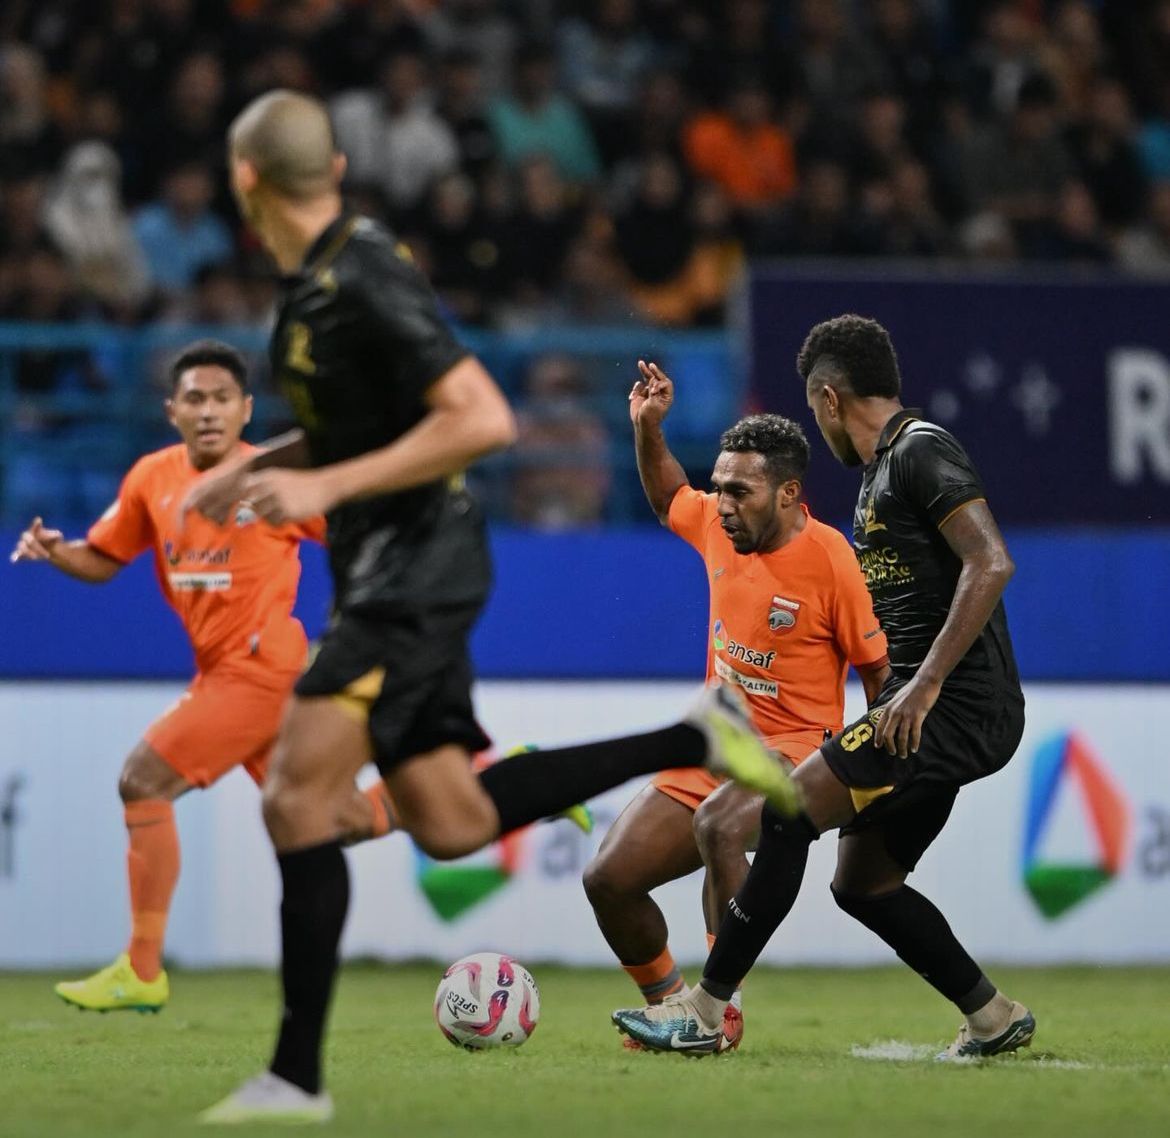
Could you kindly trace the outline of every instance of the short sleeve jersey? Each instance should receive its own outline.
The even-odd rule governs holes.
[[[388,229],[366,218],[343,213],[321,235],[307,253],[302,270],[285,280],[270,348],[273,375],[289,401],[308,442],[311,466],[332,464],[386,447],[419,423],[429,411],[424,399],[428,388],[467,355],[440,312],[433,290]],[[438,481],[406,491],[342,504],[328,514],[328,536],[337,607],[341,610],[387,608],[406,602],[452,603],[486,593],[487,570],[486,547],[476,536],[478,515],[466,499],[453,511],[446,481]],[[415,569],[421,560],[415,553],[441,531],[446,535],[433,555],[425,578]]]
[[[962,565],[939,531],[958,510],[986,496],[973,464],[957,440],[942,427],[920,420],[918,412],[906,409],[894,416],[882,431],[874,459],[866,466],[854,518],[854,547],[877,613],[889,640],[891,666],[896,674],[908,679],[919,668],[948,617]],[[977,639],[946,681],[952,685],[970,681],[994,681],[1016,688],[1020,685],[1002,601]]]
[[[887,644],[849,544],[840,532],[814,519],[803,505],[805,528],[774,553],[738,554],[721,526],[715,496],[684,486],[671,501],[668,526],[697,550],[705,562],[710,592],[710,608],[707,677],[739,686],[747,698],[756,727],[770,740],[798,741],[810,751],[821,744],[826,730],[834,734],[842,728],[847,664],[862,668],[885,661]]]
[[[301,540],[324,541],[325,524],[322,518],[274,527],[263,521],[244,503],[237,504],[222,527],[194,513],[181,525],[178,509],[189,487],[200,477],[183,445],[175,445],[143,457],[128,471],[115,501],[88,532],[88,544],[105,555],[126,564],[148,549],[153,551],[157,576],[166,600],[177,613],[190,638],[201,672],[237,657],[259,657],[275,671],[295,672],[304,667],[307,646],[302,626],[292,615],[301,568],[298,552]]]

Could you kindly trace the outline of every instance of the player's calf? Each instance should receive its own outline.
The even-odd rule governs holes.
[[[466,751],[454,745],[447,745],[393,767],[385,776],[401,823],[424,853],[438,860],[451,860],[474,852],[493,842],[500,834],[500,819],[495,807],[472,768]]]

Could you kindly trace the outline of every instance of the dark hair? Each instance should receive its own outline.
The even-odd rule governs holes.
[[[470,48],[461,46],[452,46],[441,57],[441,64],[445,67],[453,68],[468,67],[482,67],[480,54]]]
[[[1017,109],[1051,108],[1059,103],[1059,94],[1055,83],[1042,71],[1032,71],[1020,84],[1017,95]]]
[[[515,54],[515,63],[518,68],[523,68],[530,65],[551,63],[555,57],[553,47],[548,40],[536,37],[522,40]]]
[[[764,457],[767,472],[775,485],[793,479],[803,481],[809,460],[809,445],[803,430],[796,422],[776,414],[757,414],[743,418],[721,435],[720,444],[722,450],[735,453],[751,452],[760,454]]]
[[[246,361],[240,352],[226,343],[206,338],[185,347],[170,365],[171,392],[176,392],[181,376],[189,369],[201,366],[216,366],[227,370],[234,378],[243,392],[248,391],[248,375]]]
[[[797,369],[806,382],[817,364],[828,363],[848,385],[850,390],[859,397],[898,398],[901,390],[901,381],[896,354],[887,330],[875,320],[848,313],[818,324],[812,328],[798,354]]]

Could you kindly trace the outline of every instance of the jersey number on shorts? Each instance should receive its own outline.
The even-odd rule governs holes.
[[[842,735],[840,742],[843,749],[848,752],[853,752],[871,739],[874,734],[874,727],[869,722],[862,722]]]

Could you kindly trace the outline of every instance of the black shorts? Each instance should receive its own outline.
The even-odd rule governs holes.
[[[857,814],[841,831],[842,835],[880,825],[884,828],[886,849],[902,867],[910,871],[941,830],[960,786],[998,771],[1011,759],[1021,739],[1024,723],[1024,700],[1018,689],[993,684],[946,688],[923,722],[919,751],[902,759],[875,745],[872,736],[885,706],[906,680],[890,679],[867,714],[851,724],[821,748],[826,761],[836,777],[850,789]]]
[[[338,615],[325,633],[316,656],[294,689],[299,697],[332,696],[366,720],[376,763],[384,774],[406,760],[451,743],[475,754],[492,744],[475,719],[471,696],[473,676],[467,640],[481,608],[476,604],[377,619],[349,614]]]

